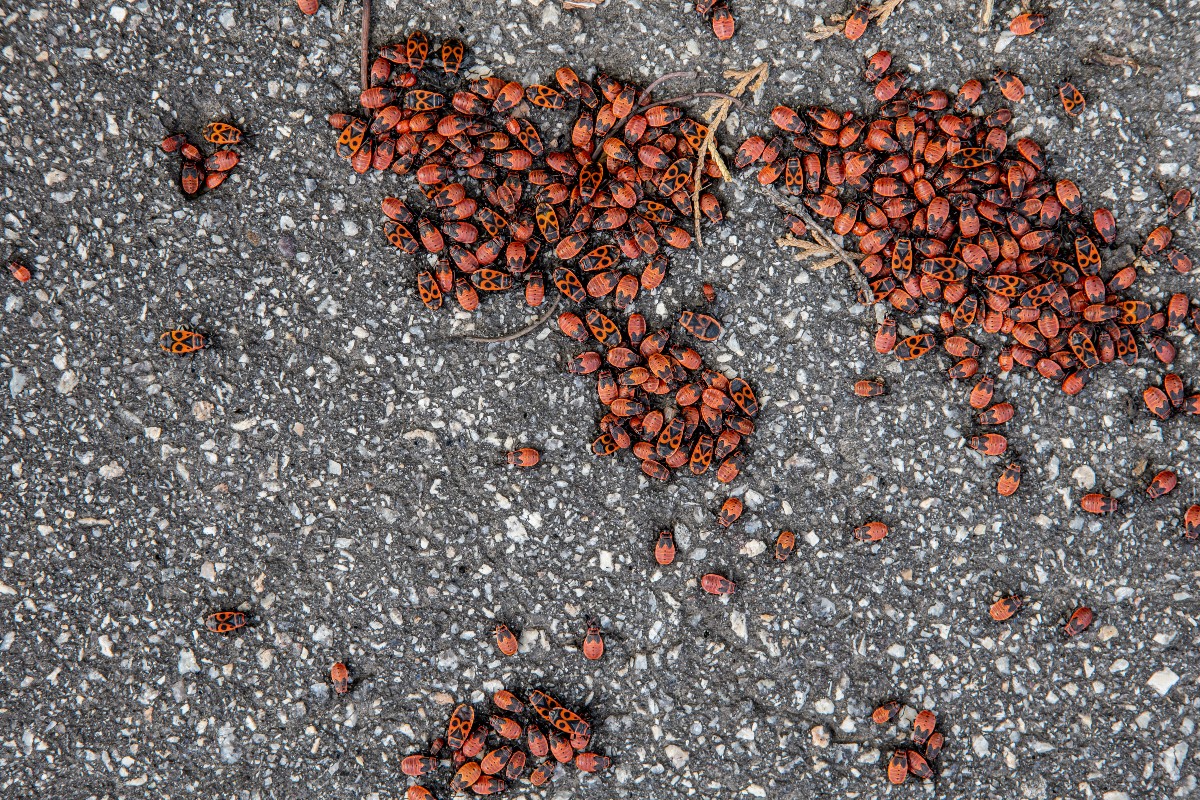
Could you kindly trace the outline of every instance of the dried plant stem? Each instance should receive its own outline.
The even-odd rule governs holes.
[[[846,14],[834,14],[829,18],[832,24],[821,24],[815,25],[812,31],[804,35],[808,41],[819,41],[844,33],[844,23],[850,16]],[[882,26],[896,9],[902,4],[905,0],[885,0],[885,2],[871,8],[868,13],[869,19],[876,20],[877,24]],[[990,6],[991,0],[985,0]]]
[[[363,0],[361,31],[361,54],[360,69],[361,87],[364,92],[369,86],[370,46],[371,0]]]
[[[650,95],[652,91],[667,80],[678,78],[692,78],[696,77],[696,73],[691,71],[677,71],[663,74],[650,83],[638,96],[638,106],[646,106],[650,104]]]
[[[976,31],[981,32],[989,26],[992,19],[994,8],[994,0],[982,0],[980,7],[980,11],[979,24]]]
[[[555,296],[549,308],[543,315],[527,325],[513,332],[496,337],[487,337],[465,336],[459,337],[464,340],[479,343],[499,343],[513,341],[531,333],[541,327],[557,310],[561,297]]]
[[[769,185],[759,187],[759,191],[767,197],[776,205],[795,215],[805,222],[811,235],[836,255],[837,259],[847,266],[852,281],[863,297],[871,297],[873,292],[855,262],[816,221],[802,204],[795,203]]]

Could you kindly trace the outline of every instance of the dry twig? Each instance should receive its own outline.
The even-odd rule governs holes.
[[[977,32],[982,32],[990,25],[994,8],[994,0],[981,0],[979,23],[976,29]]]
[[[695,233],[698,250],[703,248],[701,228],[700,196],[706,158],[711,156],[721,173],[724,180],[731,181],[732,176],[715,146],[715,132],[727,117],[733,103],[749,89],[755,91],[762,87],[769,73],[769,67],[765,62],[755,67],[745,70],[727,70],[723,77],[740,79],[731,91],[728,97],[714,101],[703,115],[708,127],[705,137],[699,149],[697,163],[693,177],[693,186],[692,201]]]
[[[364,92],[369,86],[370,46],[371,4],[371,0],[363,0],[361,32],[361,53],[360,68],[361,88]]]
[[[758,186],[758,191],[768,198],[777,206],[795,215],[805,222],[811,235],[832,252],[838,260],[847,266],[852,281],[861,297],[872,297],[873,293],[868,283],[855,262],[816,221],[803,205],[794,202],[769,185]]]
[[[555,296],[549,308],[543,315],[524,327],[510,333],[495,337],[461,336],[462,340],[480,343],[500,343],[516,340],[540,328],[557,310],[561,297]]]
[[[1086,63],[1092,63],[1110,67],[1128,67],[1139,73],[1144,69],[1152,73],[1157,72],[1159,68],[1155,66],[1145,65],[1129,56],[1119,56],[1096,49],[1086,55],[1082,60]]]
[[[603,4],[604,0],[563,0],[563,10],[571,10],[582,9],[584,10],[593,9]]]

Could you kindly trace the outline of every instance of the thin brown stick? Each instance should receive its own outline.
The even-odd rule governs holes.
[[[990,25],[994,8],[994,0],[982,0],[980,7],[980,11],[979,24],[976,29],[977,32],[982,32]]]
[[[852,280],[862,297],[872,297],[873,293],[867,281],[853,260],[816,221],[804,206],[793,202],[769,185],[758,186],[758,191],[769,199],[776,205],[799,217],[808,227],[811,234],[827,247],[847,266]]]
[[[694,78],[698,75],[693,71],[677,71],[663,74],[650,83],[646,88],[642,90],[638,97],[637,102],[639,106],[646,106],[650,104],[650,95],[653,90],[666,81],[675,78]]]
[[[720,98],[731,102],[739,107],[743,107],[743,103],[739,99],[727,94],[718,92],[698,92],[655,102],[655,105],[671,105],[685,102],[702,97],[709,97]]]
[[[556,312],[561,296],[555,296],[548,310],[543,315],[524,327],[510,333],[496,337],[485,337],[465,336],[459,337],[464,340],[479,343],[500,343],[516,340],[538,329]]]
[[[371,0],[363,0],[361,32],[361,53],[360,68],[361,88],[364,92],[369,86],[370,42],[371,8]]]

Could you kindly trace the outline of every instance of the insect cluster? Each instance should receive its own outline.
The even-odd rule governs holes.
[[[210,122],[204,127],[202,134],[205,141],[218,147],[211,155],[205,156],[201,149],[191,141],[186,133],[174,133],[164,138],[159,146],[165,153],[179,153],[181,159],[179,187],[188,198],[197,196],[203,191],[211,191],[220,186],[240,161],[240,155],[232,148],[245,140],[241,130],[231,124],[222,122]]]
[[[667,481],[672,471],[685,469],[695,476],[702,476],[717,462],[716,478],[726,484],[739,476],[744,459],[742,441],[754,432],[759,403],[747,381],[707,368],[698,351],[682,343],[671,344],[672,330],[664,328],[649,333],[644,315],[633,313],[624,321],[624,334],[614,321],[596,309],[589,309],[582,320],[572,312],[564,312],[557,321],[564,334],[582,343],[594,339],[604,350],[588,350],[573,358],[567,368],[572,374],[596,376],[598,398],[607,411],[600,421],[600,433],[591,446],[597,456],[609,456],[628,449],[639,460],[643,473],[656,480]],[[679,329],[702,341],[712,341],[720,335],[721,325],[715,318],[699,312],[683,311],[678,318]],[[740,500],[737,512],[724,524],[727,528],[740,514]]]
[[[448,785],[449,792],[489,795],[503,792],[522,778],[534,786],[544,786],[553,779],[559,764],[573,764],[580,771],[590,773],[602,772],[612,764],[610,758],[591,751],[592,728],[589,723],[543,691],[535,689],[528,694],[527,703],[502,688],[493,695],[491,701],[497,713],[489,715],[485,722],[470,704],[460,704],[452,711],[445,736],[434,740],[426,753],[409,755],[402,762],[401,768],[405,775],[417,778],[433,775],[443,762],[449,762],[455,771]],[[424,785],[411,785],[406,794],[407,800],[432,800],[434,793]]]
[[[1011,143],[1006,129],[1014,115],[1003,106],[983,116],[971,113],[984,94],[983,82],[971,78],[952,96],[941,90],[921,92],[907,87],[908,75],[891,67],[891,54],[882,50],[869,58],[865,75],[880,106],[871,118],[814,107],[798,110],[780,105],[770,115],[778,132],[770,137],[752,136],[741,145],[735,157],[736,168],[757,167],[759,184],[779,186],[784,194],[796,196],[817,217],[828,221],[837,235],[854,237],[870,291],[858,297],[863,304],[886,302],[896,311],[913,318],[930,306],[940,307],[941,348],[957,360],[947,372],[952,379],[968,379],[980,372],[982,348],[966,334],[998,334],[1006,343],[997,356],[999,369],[1007,373],[1017,363],[1060,385],[1068,395],[1079,394],[1101,366],[1118,361],[1131,366],[1139,359],[1139,339],[1164,364],[1175,358],[1166,334],[1181,327],[1189,309],[1186,296],[1176,301],[1175,314],[1154,311],[1148,302],[1123,295],[1136,281],[1139,271],[1130,265],[1103,278],[1100,247],[1116,240],[1113,214],[1102,207],[1088,217],[1074,182],[1049,178],[1041,146],[1026,137]],[[876,333],[875,348],[905,361],[917,359],[938,348],[939,336],[926,331],[898,339],[896,319],[888,314]],[[987,374],[969,395],[980,426],[1004,424],[1015,412],[1008,402],[989,407],[995,379]],[[1018,77],[999,69],[993,79],[1006,99],[1019,102],[1025,91]],[[1001,455],[1008,442],[997,433],[971,437],[971,447],[987,455]],[[1012,494],[1020,484],[1020,464],[1006,467],[997,487],[1001,494]],[[1170,234],[1160,227],[1142,253],[1159,254],[1169,246]],[[883,393],[882,381],[863,381],[854,390],[862,397]],[[794,236],[807,233],[806,221],[790,214],[786,221]],[[1167,259],[1190,270],[1190,259],[1177,251]],[[1191,312],[1192,322],[1200,328],[1200,310]]]
[[[543,304],[548,270],[556,290],[576,305],[610,296],[618,309],[627,308],[641,290],[655,289],[667,274],[664,247],[683,249],[692,245],[692,234],[678,223],[692,214],[697,155],[709,131],[674,105],[653,103],[646,93],[599,72],[593,82],[581,80],[569,66],[556,70],[555,85],[524,85],[492,76],[463,82],[457,78],[466,54],[462,42],[447,39],[432,59],[427,34],[414,30],[404,42],[382,47],[370,70],[371,86],[362,92],[358,114],[332,113],[328,122],[340,132],[335,150],[359,173],[375,170],[413,175],[430,207],[415,213],[404,198],[384,198],[384,234],[396,248],[412,256],[424,251],[436,258],[436,268],[417,272],[417,289],[425,305],[436,310],[450,293],[468,312],[478,308],[479,292],[505,292],[521,282],[529,306]],[[576,105],[568,150],[549,150],[530,114],[564,110]],[[716,224],[723,220],[719,201],[708,191],[699,192],[699,206],[707,219]],[[651,260],[636,273],[619,269],[623,262],[637,263],[645,256]],[[720,170],[709,161],[703,177],[720,180]],[[546,256],[552,248],[555,264],[543,266]],[[585,286],[577,269],[591,275]]]
[[[735,32],[735,20],[731,10],[726,0],[697,0],[694,4],[694,10],[699,14],[710,18],[712,29],[714,34],[718,40],[726,41],[732,38]]]
[[[896,785],[903,784],[910,775],[921,780],[932,780],[935,774],[929,762],[936,762],[944,746],[944,736],[936,730],[937,716],[933,711],[926,709],[915,715],[910,743],[895,748],[887,766],[887,775],[890,782]],[[882,727],[900,716],[903,706],[899,701],[889,699],[872,712],[872,721]]]

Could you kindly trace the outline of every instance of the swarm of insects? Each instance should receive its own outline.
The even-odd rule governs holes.
[[[442,768],[452,775],[446,787],[450,793],[499,794],[523,779],[538,788],[554,778],[559,765],[574,765],[580,772],[597,773],[609,768],[612,760],[591,750],[592,727],[589,723],[541,690],[532,690],[525,703],[511,692],[501,689],[491,697],[495,712],[485,719],[469,704],[458,705],[451,714],[445,736],[435,739],[427,752],[406,756],[400,765],[405,775],[431,782]],[[427,786],[415,785],[407,789],[407,800],[429,800],[435,796]],[[589,657],[600,657],[593,648]]]
[[[914,719],[911,741],[895,748],[887,764],[887,776],[890,782],[896,785],[903,784],[910,775],[921,780],[932,780],[935,774],[929,763],[937,761],[944,746],[944,736],[936,730],[937,716],[934,712],[926,709],[919,712]],[[904,706],[898,700],[888,700],[874,710],[871,720],[878,725],[886,725],[899,716]]]
[[[1145,389],[1142,396],[1145,404],[1150,412],[1164,422],[1177,412],[1189,415],[1200,415],[1200,393],[1187,396],[1184,383],[1181,377],[1174,373],[1167,373],[1163,378],[1161,387],[1151,386]]]
[[[744,462],[743,440],[754,432],[759,403],[750,385],[740,377],[731,378],[707,367],[697,351],[683,343],[671,344],[672,330],[666,327],[649,333],[644,315],[633,313],[620,325],[596,309],[589,309],[583,319],[569,310],[558,317],[558,326],[565,335],[580,342],[597,341],[603,350],[588,350],[572,359],[567,370],[573,374],[596,376],[598,397],[607,410],[600,422],[601,435],[592,442],[592,452],[599,456],[610,456],[629,449],[638,460],[645,475],[665,482],[674,470],[686,470],[696,476],[704,476],[716,461],[716,480],[728,484],[737,478]],[[697,312],[683,311],[677,320],[680,331],[704,342],[719,337],[722,327],[714,317]],[[721,522],[728,527],[741,515],[741,501],[731,497],[721,511]]]
[[[735,20],[732,12],[726,0],[696,0],[693,7],[698,14],[709,17],[714,35],[721,41],[726,41],[732,38],[735,32]]]
[[[1168,364],[1176,352],[1166,333],[1182,326],[1190,311],[1186,296],[1174,301],[1174,311],[1156,312],[1149,303],[1126,295],[1140,275],[1135,266],[1104,272],[1100,248],[1112,244],[1118,234],[1112,213],[1101,207],[1089,216],[1074,182],[1048,176],[1042,147],[1030,139],[1011,141],[1007,129],[1013,113],[1003,105],[983,115],[971,113],[984,96],[985,83],[971,78],[954,93],[911,89],[908,74],[893,68],[891,54],[881,50],[868,59],[865,75],[880,106],[872,116],[836,112],[826,108],[777,106],[770,115],[776,131],[744,141],[735,155],[735,168],[756,168],[759,183],[773,186],[807,208],[809,220],[789,214],[785,222],[794,236],[805,236],[811,221],[822,220],[859,252],[868,290],[858,296],[862,304],[886,303],[909,319],[940,307],[940,334],[922,331],[900,339],[895,318],[888,314],[875,336],[875,349],[907,362],[941,350],[956,359],[947,374],[955,380],[986,373],[970,396],[979,426],[1001,425],[1014,415],[1011,403],[990,406],[994,378],[982,366],[983,349],[975,340],[981,334],[998,335],[1004,344],[997,357],[1003,373],[1020,364],[1074,395],[1082,391],[1099,367],[1118,361],[1132,367],[1144,350]],[[1190,257],[1170,247],[1171,231],[1163,225],[1150,234],[1142,254],[1162,258],[1181,272],[1191,269]],[[1001,434],[983,433],[969,437],[969,447],[995,457],[1009,449]],[[1019,77],[1000,69],[992,78],[1005,99],[1017,103],[1025,93]],[[1020,463],[1012,462],[1000,476],[996,491],[1012,495],[1020,484]],[[1169,413],[1170,405],[1156,388],[1146,404],[1159,416]],[[864,380],[854,388],[858,396],[877,396],[883,386]],[[1170,213],[1182,213],[1191,195],[1185,191],[1172,198]],[[1032,31],[1040,21],[1031,17],[1021,23]]]
[[[169,135],[162,140],[160,147],[165,153],[179,153],[181,160],[179,186],[184,195],[190,198],[215,189],[222,184],[240,160],[239,154],[233,147],[242,143],[245,137],[241,130],[231,124],[222,122],[210,122],[204,128],[202,134],[205,141],[216,146],[214,152],[207,156],[193,143],[185,133],[176,133]]]
[[[419,270],[416,279],[420,299],[433,310],[450,294],[467,312],[476,310],[482,293],[506,291],[521,286],[530,307],[543,304],[548,281],[572,304],[609,298],[617,309],[628,308],[640,291],[658,288],[666,273],[666,249],[690,248],[697,154],[709,131],[674,105],[656,103],[637,87],[598,73],[590,83],[565,66],[555,72],[553,84],[524,86],[495,76],[467,81],[457,78],[467,53],[460,40],[446,39],[434,55],[427,34],[414,30],[404,42],[383,46],[370,69],[371,86],[361,93],[358,112],[330,114],[329,123],[339,134],[335,150],[360,174],[373,170],[413,175],[427,205],[423,211],[406,198],[388,197],[383,200],[384,234],[396,248],[410,256],[428,252],[437,262],[432,270]],[[543,142],[539,121],[573,107],[569,149],[554,150]],[[724,219],[718,199],[702,187],[697,200],[705,218],[715,225]],[[710,160],[702,177],[715,183],[722,174]]]

